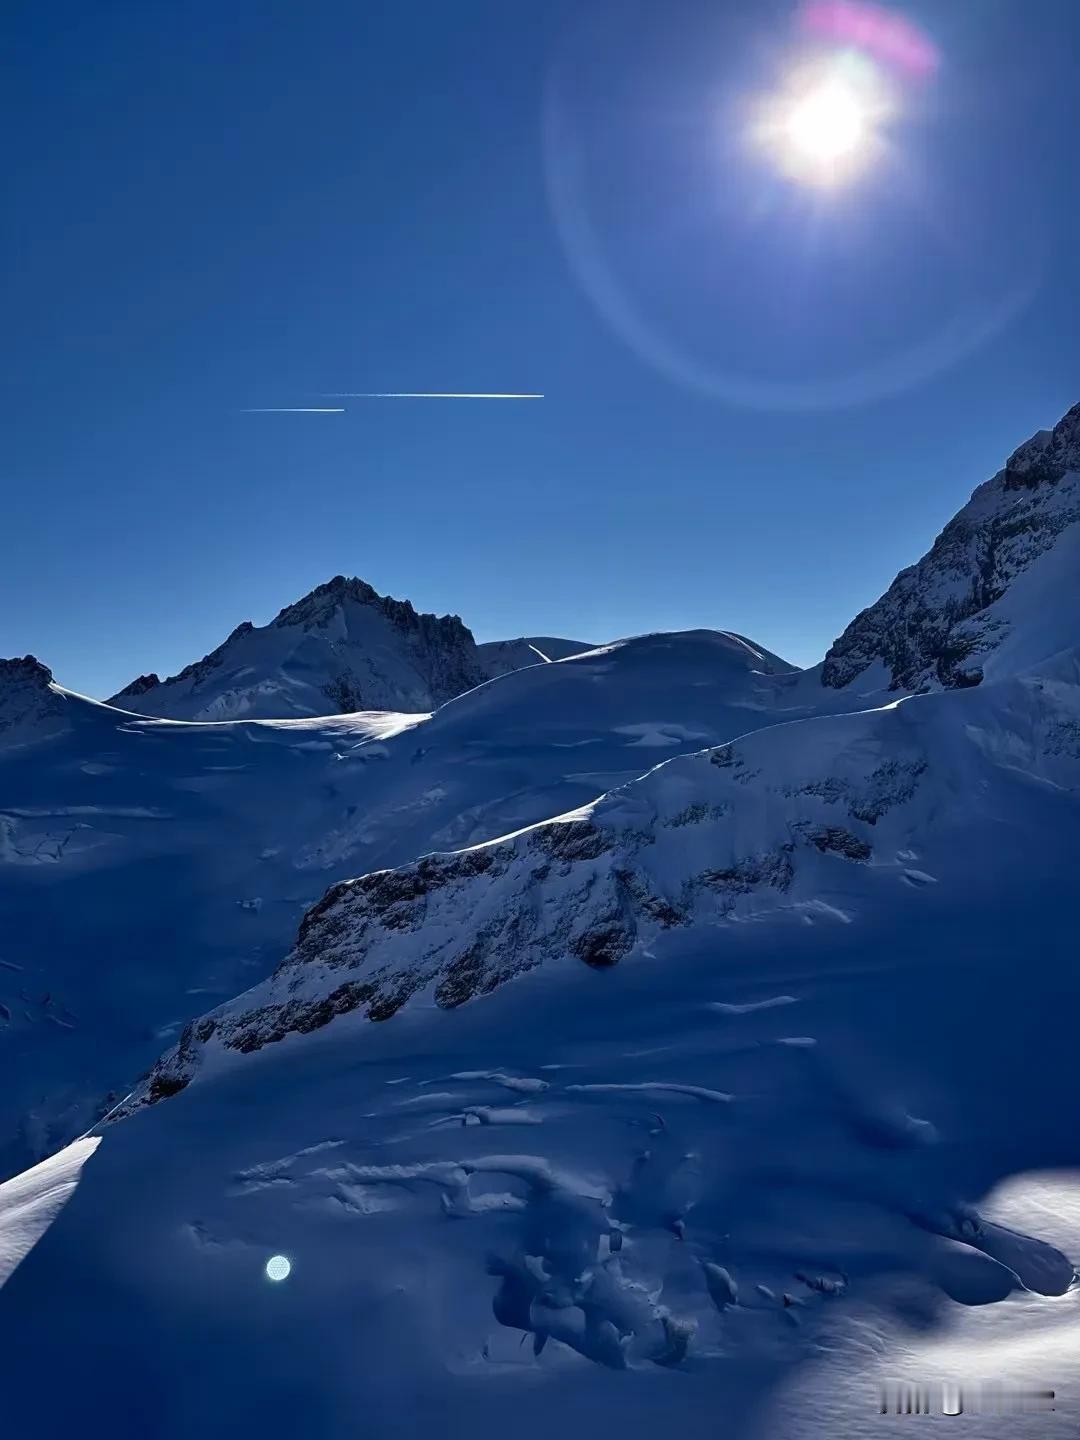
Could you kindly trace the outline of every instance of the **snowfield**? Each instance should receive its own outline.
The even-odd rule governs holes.
[[[792,676],[764,673],[745,647],[711,631],[633,639],[555,664],[538,664],[486,683],[428,715],[366,714],[299,720],[193,723],[147,719],[67,692],[23,661],[0,706],[12,723],[0,735],[0,894],[6,920],[0,946],[0,1178],[48,1154],[122,1096],[192,1015],[264,977],[288,949],[304,914],[333,882],[435,850],[479,843],[582,804],[649,769],[658,759],[724,740],[768,721]]]
[[[964,1393],[967,1434],[1037,1440],[1074,1433],[1080,1408],[1080,1143],[1072,1098],[1080,1087],[1074,859],[1080,838],[1080,408],[1016,453],[921,560],[855,621],[818,669],[800,674],[743,637],[719,631],[643,637],[514,670],[418,713],[201,724],[149,720],[70,695],[30,660],[10,663],[0,695],[0,884],[8,915],[0,963],[5,1175],[50,1155],[0,1186],[0,1381],[5,1424],[15,1436],[265,1437],[572,1436],[870,1440],[913,1395],[940,1415]],[[1008,1386],[1054,1392],[1053,1408],[1005,1414]]]

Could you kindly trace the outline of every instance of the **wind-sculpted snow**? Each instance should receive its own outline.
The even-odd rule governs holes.
[[[602,970],[648,952],[652,939],[665,930],[715,928],[721,945],[724,927],[778,913],[857,922],[892,889],[933,884],[933,877],[909,863],[952,794],[969,823],[984,809],[993,814],[1005,770],[1070,791],[1080,783],[1080,712],[1076,692],[1017,681],[964,701],[919,696],[876,711],[779,724],[707,753],[674,761],[583,809],[486,846],[440,855],[336,885],[304,918],[296,946],[268,981],[186,1027],[176,1047],[158,1062],[128,1108],[177,1093],[196,1075],[204,1054],[250,1053],[290,1036],[311,1033],[352,1012],[383,1022],[416,998],[450,1011],[539,966],[579,964]]]
[[[1080,554],[1080,409],[1077,405],[1050,431],[1042,432],[1017,450],[1001,472],[977,490],[968,505],[946,526],[927,555],[899,575],[884,596],[855,619],[829,650],[821,675],[827,687],[845,687],[876,662],[884,663],[891,689],[909,690],[979,685],[989,659],[1004,642],[1013,642],[1012,673],[1025,661],[1025,648],[1035,647],[1028,664],[1045,659],[1039,648],[1045,626],[1045,608],[1066,604],[1074,627],[1079,620],[1075,582],[1063,591],[1046,562],[1051,551],[1067,546],[1074,572]],[[1027,571],[1040,571],[1019,610],[1010,603],[1010,591]]]
[[[100,1137],[82,1137],[64,1149],[21,1175],[0,1184],[0,1289],[12,1273],[54,1221],[75,1190],[83,1166],[100,1144]]]

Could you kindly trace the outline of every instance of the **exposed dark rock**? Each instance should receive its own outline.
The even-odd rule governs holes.
[[[123,699],[142,695],[157,687],[162,683],[159,676],[153,671],[148,674],[139,676],[122,690],[113,696],[108,703],[113,704],[119,704]]]
[[[633,936],[618,925],[610,925],[588,931],[572,943],[571,949],[574,954],[586,964],[594,968],[611,968],[633,947]]]
[[[1017,449],[1006,464],[1005,471],[1006,485],[1011,489],[1033,489],[1040,485],[1057,483],[1067,472],[1080,470],[1080,404],[1072,407],[1052,431],[1042,431]]]
[[[610,839],[589,819],[580,819],[549,825],[535,832],[534,843],[537,849],[557,860],[569,862],[576,862],[598,858],[610,846]]]
[[[822,684],[836,689],[848,685],[877,659],[887,667],[891,690],[921,691],[934,686],[961,688],[979,684],[984,676],[980,658],[1002,640],[1003,627],[984,612],[1005,594],[1013,580],[1052,546],[1064,529],[1080,519],[1080,498],[1075,484],[1061,488],[1067,476],[1080,472],[1080,406],[1074,406],[1052,431],[1043,431],[1013,453],[1004,470],[977,490],[968,505],[944,528],[925,557],[899,575],[882,598],[859,614],[830,648],[822,668]]]
[[[870,845],[842,827],[824,827],[808,832],[807,838],[821,853],[835,853],[851,860],[866,861],[872,856],[872,850]]]
[[[436,987],[434,997],[439,1006],[446,1009],[453,1009],[470,999],[479,991],[484,971],[483,951],[478,943],[469,947],[449,965],[442,979]]]
[[[151,1104],[166,1098],[170,1098],[185,1089],[190,1082],[190,1076],[182,1074],[154,1073],[150,1078],[147,1090],[147,1101]]]
[[[53,673],[31,654],[20,658],[0,659],[0,737],[17,732],[24,733],[43,721],[54,721],[60,717],[63,707],[62,699],[53,688]]]
[[[792,844],[785,844],[775,853],[749,857],[740,860],[728,867],[704,872],[698,879],[709,888],[733,895],[749,893],[762,885],[782,891],[789,888],[794,874],[791,858]]]
[[[907,802],[915,794],[919,778],[927,768],[923,759],[901,760],[895,759],[880,763],[859,786],[841,778],[829,776],[786,791],[789,796],[814,795],[828,804],[845,803],[851,817],[873,825],[894,806]]]

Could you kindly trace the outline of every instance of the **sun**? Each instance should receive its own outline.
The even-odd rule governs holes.
[[[854,89],[838,80],[828,80],[794,103],[784,125],[786,142],[810,164],[830,165],[856,150],[866,140],[870,124],[868,108]]]
[[[883,124],[891,110],[889,93],[878,69],[864,58],[845,54],[794,69],[783,88],[762,105],[756,132],[776,164],[788,178],[804,184],[823,187],[839,185],[854,177],[881,153]]]

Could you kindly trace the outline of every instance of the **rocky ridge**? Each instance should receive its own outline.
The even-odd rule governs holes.
[[[243,621],[214,651],[162,681],[153,673],[140,677],[111,698],[109,703],[144,713],[179,719],[273,718],[377,710],[425,712],[484,681],[487,675],[471,633],[457,617],[418,613],[410,602],[382,596],[361,579],[337,576],[279,612],[265,628]]]
[[[910,691],[970,687],[983,681],[985,659],[1007,636],[1010,621],[997,607],[1015,580],[1056,544],[1063,531],[1080,521],[1080,405],[1073,407],[1051,431],[1043,431],[1017,449],[1000,472],[976,490],[970,501],[941,532],[930,551],[916,564],[901,572],[883,596],[856,617],[827,653],[821,677],[825,687],[844,688],[876,661],[885,665],[889,689]]]

